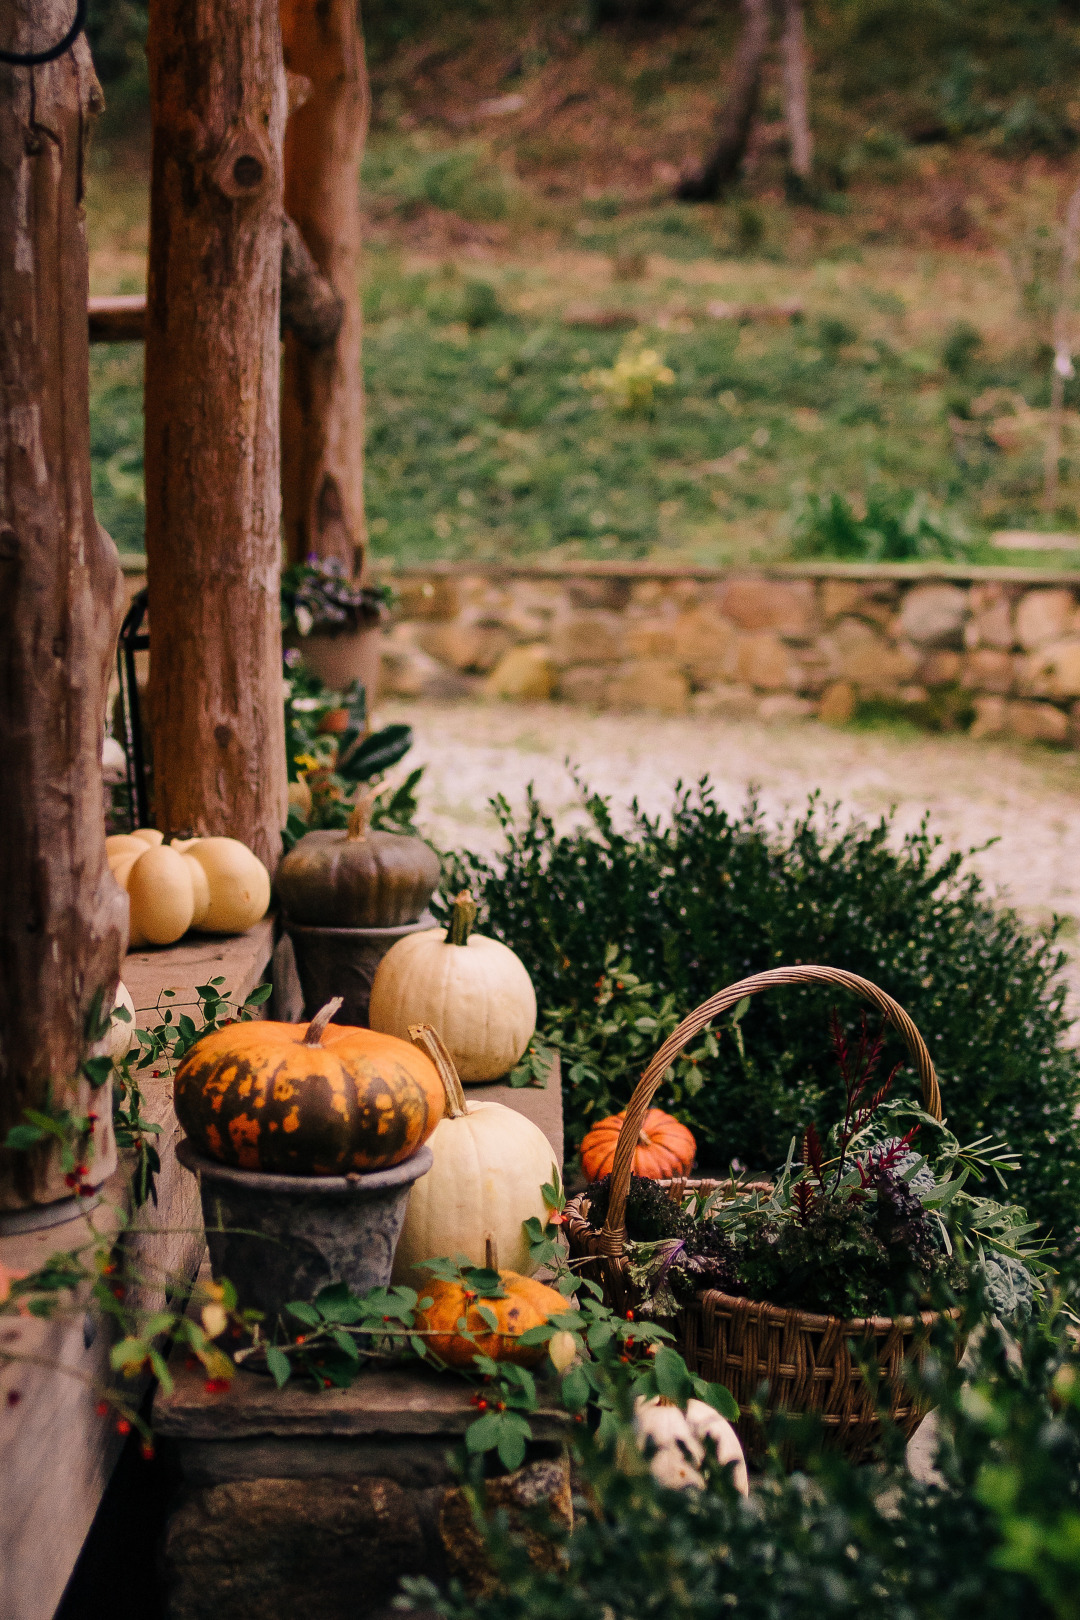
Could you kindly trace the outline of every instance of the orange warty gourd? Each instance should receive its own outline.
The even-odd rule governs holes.
[[[633,1175],[655,1179],[676,1177],[688,1173],[696,1154],[696,1139],[687,1127],[659,1109],[649,1109],[645,1116],[634,1155]],[[599,1122],[589,1130],[582,1143],[581,1154],[583,1169],[591,1182],[611,1173],[616,1146],[625,1115],[620,1113]]]
[[[434,1279],[423,1284],[421,1297],[431,1297],[431,1305],[415,1312],[416,1331],[423,1334],[431,1351],[450,1366],[472,1369],[475,1354],[483,1354],[495,1360],[533,1366],[542,1362],[548,1350],[544,1344],[524,1346],[518,1342],[521,1334],[569,1308],[566,1299],[552,1288],[507,1269],[498,1272],[506,1298],[481,1298],[467,1291],[461,1283]],[[498,1327],[493,1331],[478,1311],[479,1304],[494,1314]],[[475,1343],[461,1334],[457,1324],[464,1317],[467,1331],[475,1336]]]
[[[388,1168],[406,1159],[429,1137],[442,1117],[445,1093],[437,1071],[425,1054],[409,1043],[365,1029],[328,1024],[341,1002],[337,997],[307,1025],[257,1021],[229,1025],[204,1036],[187,1055],[174,1077],[174,1101],[179,1122],[198,1150],[223,1164],[266,1173],[331,1176]]]

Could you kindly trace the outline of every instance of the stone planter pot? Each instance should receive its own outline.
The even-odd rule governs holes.
[[[379,962],[396,941],[411,934],[430,930],[438,926],[435,918],[426,910],[417,921],[391,928],[339,928],[308,926],[285,921],[286,930],[292,943],[304,999],[305,1016],[311,1018],[331,997],[342,996],[343,1004],[333,1020],[337,1023],[367,1028],[371,987]]]
[[[299,650],[304,665],[333,691],[344,691],[354,681],[359,681],[365,690],[369,709],[376,699],[381,659],[382,626],[378,622],[356,629],[333,633],[316,631],[302,637],[293,630],[283,636],[284,647]]]
[[[389,1283],[394,1253],[404,1220],[409,1188],[433,1165],[431,1149],[423,1144],[409,1159],[386,1170],[336,1177],[309,1177],[266,1174],[225,1166],[200,1155],[186,1139],[177,1146],[177,1159],[199,1179],[204,1222],[213,1276],[232,1281],[241,1307],[263,1310],[270,1324],[290,1301],[311,1301],[324,1286],[342,1281],[358,1294]]]

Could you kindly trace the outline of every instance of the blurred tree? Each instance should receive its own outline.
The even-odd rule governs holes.
[[[769,44],[770,24],[769,0],[741,0],[743,23],[735,54],[731,84],[721,110],[714,147],[700,170],[682,181],[677,196],[690,201],[714,200],[723,194],[737,178],[745,157],[760,98],[762,71]],[[780,44],[785,111],[789,134],[789,169],[797,190],[806,190],[812,170],[813,152],[809,123],[805,25],[801,0],[775,0],[781,24]]]

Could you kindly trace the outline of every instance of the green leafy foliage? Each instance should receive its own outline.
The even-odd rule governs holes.
[[[827,1451],[810,1449],[801,1471],[789,1475],[773,1450],[747,1501],[737,1495],[723,1469],[707,1465],[705,1490],[668,1491],[636,1464],[633,1448],[613,1437],[576,1429],[572,1441],[578,1485],[573,1530],[548,1521],[543,1527],[561,1551],[540,1570],[530,1558],[527,1536],[473,1495],[495,1578],[475,1597],[455,1585],[439,1593],[425,1581],[406,1580],[407,1605],[454,1620],[633,1620],[644,1615],[674,1620],[706,1620],[729,1612],[759,1620],[923,1620],[1017,1620],[1075,1620],[1080,1576],[1080,1379],[1065,1319],[1025,1328],[1018,1343],[990,1328],[978,1343],[968,1370],[958,1369],[946,1341],[926,1371],[926,1388],[935,1405],[938,1442],[933,1479],[920,1481],[907,1472],[895,1437],[885,1466],[860,1468]]]
[[[846,497],[835,492],[828,496],[809,495],[797,511],[793,527],[793,553],[800,557],[831,557],[872,562],[912,561],[934,557],[961,558],[966,547],[954,524],[931,512],[924,497],[874,490],[867,494],[865,514],[859,517]]]
[[[469,883],[486,910],[485,928],[518,951],[533,978],[541,1011],[539,1037],[566,1049],[571,1060],[565,1090],[568,1137],[574,1148],[592,1120],[626,1103],[642,1068],[674,1020],[726,985],[767,968],[808,961],[847,968],[882,986],[908,1010],[935,1057],[948,1124],[960,1139],[1004,1138],[1022,1161],[1010,1185],[1018,1200],[1068,1249],[1080,1204],[1080,1063],[1071,1047],[1055,932],[1030,934],[1011,911],[994,908],[961,854],[947,854],[926,826],[899,839],[888,820],[844,825],[818,802],[780,831],[770,831],[753,803],[737,816],[723,811],[707,783],[679,791],[667,823],[635,811],[628,830],[620,830],[605,799],[584,795],[589,825],[561,835],[534,797],[520,822],[497,800],[507,844],[497,860],[467,853],[455,856],[447,892]],[[672,1068],[656,1100],[695,1130],[702,1165],[723,1173],[732,1160],[767,1172],[782,1161],[791,1136],[801,1137],[812,1119],[842,1115],[843,1094],[826,1033],[833,992],[790,987],[756,997],[739,1024],[714,1030],[717,1053]],[[897,1094],[916,1099],[916,1081],[907,1071],[897,1079]],[[906,1060],[905,1050],[888,1034],[884,1061]],[[655,1031],[638,1028],[641,1016],[657,1019]],[[625,961],[636,979],[612,972]],[[642,1003],[640,985],[656,987]]]
[[[285,729],[289,781],[306,780],[312,801],[306,813],[292,806],[283,838],[288,849],[308,830],[346,827],[361,789],[377,782],[410,751],[413,741],[412,727],[398,721],[372,733],[368,728],[366,692],[357,681],[344,694],[330,691],[319,678],[286,653]],[[370,807],[370,825],[393,831],[414,831],[418,786],[423,772],[420,766],[397,785],[378,792]],[[327,730],[327,723],[345,709],[345,730]]]

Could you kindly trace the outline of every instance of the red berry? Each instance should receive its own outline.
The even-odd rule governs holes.
[[[481,1398],[476,1401],[477,1409],[481,1411],[486,1411],[488,1407],[487,1399]]]
[[[149,1461],[153,1459],[155,1454],[153,1445],[149,1443],[144,1443],[141,1449],[141,1454],[144,1460]]]
[[[131,1425],[128,1420],[121,1418],[116,1422],[116,1432],[122,1435],[127,1435],[131,1429]]]
[[[625,1314],[625,1319],[631,1322],[635,1320],[634,1313],[632,1310],[627,1310]]]
[[[96,1406],[96,1411],[98,1415],[102,1417],[107,1416],[110,1410],[109,1402],[100,1399]]]
[[[205,1381],[204,1388],[206,1393],[211,1394],[219,1394],[229,1391],[230,1383],[227,1378],[210,1378]]]
[[[332,1387],[332,1380],[329,1378],[324,1378],[322,1382],[323,1382],[323,1387],[328,1388]]]

